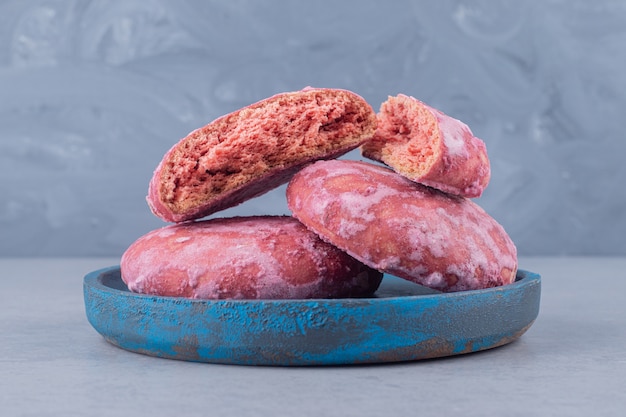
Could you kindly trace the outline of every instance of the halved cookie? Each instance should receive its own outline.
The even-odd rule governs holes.
[[[165,221],[180,222],[200,218],[235,205],[266,192],[288,181],[294,173],[312,161],[337,157],[359,146],[373,136],[376,126],[376,113],[363,98],[347,90],[306,88],[300,91],[276,95],[219,118],[205,126],[192,132],[168,151],[155,171],[149,186],[147,201],[153,213]]]

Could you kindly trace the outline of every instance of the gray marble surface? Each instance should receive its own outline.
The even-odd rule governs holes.
[[[542,298],[540,316],[526,334],[512,344],[484,352],[443,359],[397,364],[342,367],[285,368],[216,365],[166,360],[128,352],[108,344],[86,321],[82,295],[82,278],[87,272],[118,263],[118,258],[78,259],[0,259],[3,289],[0,293],[0,407],[2,416],[13,417],[24,416],[222,416],[384,416],[407,415],[434,416],[572,416],[622,416],[626,405],[626,393],[623,388],[626,380],[626,311],[624,304],[626,258],[553,258],[521,258],[520,267],[542,274]]]
[[[467,123],[487,144],[494,172],[491,185],[479,203],[507,228],[523,255],[626,255],[625,167],[626,89],[626,2],[613,0],[479,1],[458,0],[340,1],[209,1],[1,0],[0,9],[0,256],[118,256],[134,239],[163,223],[150,214],[144,200],[149,178],[164,152],[183,135],[223,114],[273,94],[313,86],[346,88],[363,95],[376,109],[389,94],[408,93]],[[287,211],[282,188],[218,215],[279,214]]]

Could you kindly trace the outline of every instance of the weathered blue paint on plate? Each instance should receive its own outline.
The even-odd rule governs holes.
[[[191,361],[251,365],[330,365],[395,362],[450,356],[493,348],[515,341],[530,327],[538,315],[540,299],[540,275],[527,271],[519,270],[515,284],[490,289],[441,294],[395,277],[386,275],[374,298],[353,299],[275,300],[198,300],[137,294],[130,292],[121,279],[119,267],[115,266],[89,273],[84,280],[84,294],[87,317],[92,326],[109,342],[124,349],[153,356]]]

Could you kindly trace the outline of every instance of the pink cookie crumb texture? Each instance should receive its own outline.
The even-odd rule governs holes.
[[[294,218],[286,216],[258,216],[215,219],[167,226],[148,233],[133,243],[122,256],[121,265],[122,278],[131,291],[146,294],[206,299],[292,299],[358,297],[374,294],[382,279],[382,274],[370,268],[331,245],[323,241]]]
[[[295,217],[323,238],[371,267],[437,290],[448,292],[486,288],[508,284],[514,281],[517,269],[517,254],[515,246],[503,228],[479,206],[467,198],[450,195],[435,189],[415,183],[386,168],[359,161],[336,160],[315,162],[294,176],[287,188],[288,205]]]
[[[470,198],[479,197],[489,183],[491,172],[485,143],[474,135],[466,124],[412,97],[401,94],[396,97],[391,97],[383,103],[377,116],[377,129],[373,138],[360,147],[364,157],[384,163],[400,174],[416,182],[436,188],[448,193]]]

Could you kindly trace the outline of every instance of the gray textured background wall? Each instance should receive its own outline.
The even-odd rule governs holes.
[[[102,255],[117,256],[138,236],[164,224],[152,216],[144,201],[148,180],[164,152],[183,135],[219,116],[277,92],[296,90],[308,85],[345,88],[359,93],[376,108],[390,95],[405,93],[416,97],[467,123],[487,144],[492,163],[492,184],[478,203],[502,223],[517,244],[521,254],[626,254],[626,169],[623,161],[626,154],[626,2],[620,0],[474,1],[218,1],[0,0],[0,256]],[[287,213],[282,188],[219,215]]]

